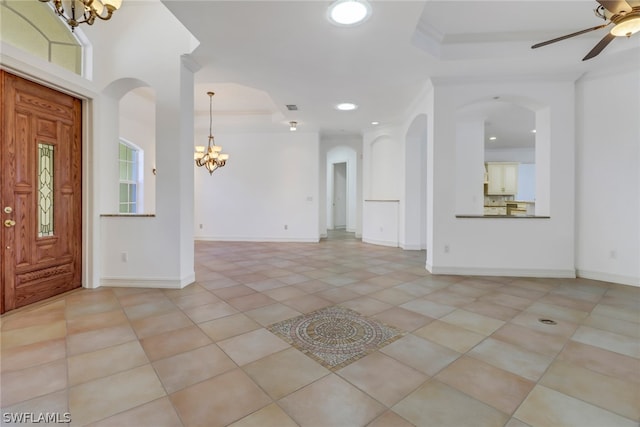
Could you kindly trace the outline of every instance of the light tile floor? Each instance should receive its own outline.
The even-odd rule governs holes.
[[[424,268],[425,253],[363,244],[348,233],[337,232],[318,244],[196,242],[196,282],[182,290],[118,288],[84,289],[2,316],[1,380],[0,389],[4,424],[9,425],[7,414],[70,413],[73,426],[316,426],[320,427],[393,426],[637,426],[640,419],[640,289],[590,280],[452,276],[431,276]],[[333,373],[269,332],[264,326],[338,303],[408,332],[404,337]],[[539,318],[555,319],[557,326],[543,325]]]

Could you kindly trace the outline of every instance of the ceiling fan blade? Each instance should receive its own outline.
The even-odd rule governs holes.
[[[573,33],[543,42],[534,45],[530,47],[533,49],[538,48],[544,46],[560,41],[573,37],[597,30],[601,29],[609,25],[610,24],[603,24],[598,26],[586,29]]]
[[[622,12],[629,12],[632,8],[627,1],[623,0],[596,0],[601,5],[607,10],[613,14],[618,14]]]
[[[583,61],[590,59],[598,55],[616,36],[610,33],[609,33],[603,37],[600,41],[583,59]]]

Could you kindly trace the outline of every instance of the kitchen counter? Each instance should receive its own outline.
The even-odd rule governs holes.
[[[529,204],[533,205],[536,203],[533,201],[519,201],[513,200],[515,201],[507,200],[509,201],[504,201],[494,204],[484,204],[484,207],[506,207],[507,204],[530,205]]]
[[[535,202],[530,201],[500,200],[492,204],[485,203],[483,210],[484,216],[496,217],[497,216],[503,216],[507,217],[514,216],[529,216],[527,217],[535,216]]]
[[[457,218],[481,218],[490,219],[497,218],[504,219],[502,218],[515,219],[549,219],[551,216],[546,216],[524,215],[470,215],[458,214],[454,216]]]

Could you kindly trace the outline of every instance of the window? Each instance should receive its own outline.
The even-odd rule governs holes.
[[[83,56],[87,54],[83,49],[83,44],[80,32],[72,32],[68,25],[56,16],[50,4],[41,2],[13,0],[0,0],[0,39],[35,56],[65,68],[77,74],[82,74]]]
[[[140,149],[123,140],[120,140],[119,149],[119,213],[138,213],[142,208],[139,203],[141,190],[141,183],[139,179],[139,163],[142,157],[142,153]]]

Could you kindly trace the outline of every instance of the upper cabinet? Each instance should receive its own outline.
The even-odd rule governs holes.
[[[487,195],[515,195],[518,191],[518,163],[514,162],[487,162],[487,172],[488,178]]]

